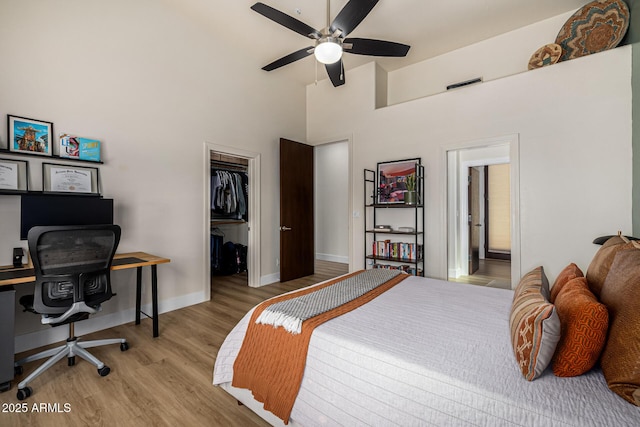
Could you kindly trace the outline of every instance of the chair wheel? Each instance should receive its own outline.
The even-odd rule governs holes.
[[[18,389],[17,395],[17,399],[19,400],[23,400],[27,398],[32,395],[33,391],[31,387],[26,387],[23,389]]]
[[[126,342],[124,342],[120,344],[120,348],[122,352],[127,351],[129,348],[129,344]]]
[[[14,369],[14,374],[15,376],[22,375],[24,370],[22,365],[19,366],[15,366]]]
[[[110,372],[110,368],[106,365],[102,367],[104,368],[98,369],[98,371],[99,375],[103,377],[108,375]]]
[[[75,356],[70,356],[72,357],[68,357],[68,366],[74,366],[75,364]]]

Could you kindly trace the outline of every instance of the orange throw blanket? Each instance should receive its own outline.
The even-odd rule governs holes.
[[[252,314],[242,346],[234,364],[234,374],[232,382],[233,387],[250,389],[255,399],[264,404],[264,408],[279,417],[287,424],[300,387],[306,363],[308,346],[313,330],[324,322],[351,311],[368,302],[410,276],[402,273],[367,293],[349,302],[303,322],[301,334],[291,334],[281,327],[275,328],[270,325],[256,324],[257,318],[269,305],[285,300],[307,294],[331,285],[362,272],[358,271],[315,287],[304,289],[298,292],[273,298],[260,304]]]

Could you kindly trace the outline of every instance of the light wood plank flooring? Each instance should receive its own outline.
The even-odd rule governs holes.
[[[449,278],[448,280],[450,281],[473,284],[483,286],[495,287],[507,289],[511,289],[511,264],[509,260],[487,259],[480,259],[479,269],[474,274],[467,276],[461,276],[457,278]]]
[[[2,409],[11,409],[22,402],[29,404],[27,413],[14,413],[0,412],[0,426],[168,426],[267,426],[264,421],[221,389],[212,385],[212,374],[215,357],[226,335],[249,309],[267,298],[347,273],[348,265],[317,260],[315,275],[292,281],[255,288],[246,287],[246,277],[213,277],[211,301],[160,315],[160,336],[154,339],[151,335],[151,319],[144,319],[138,327],[131,323],[85,336],[85,340],[116,337],[125,337],[132,347],[126,352],[121,352],[118,346],[91,348],[91,352],[112,369],[107,377],[100,377],[94,367],[80,358],[76,358],[76,366],[69,368],[64,360],[60,362],[39,377],[31,385],[35,393],[23,402],[16,399],[17,384],[24,375],[16,378],[10,391],[0,394]],[[33,411],[33,404],[58,404],[63,412],[65,404],[69,404],[70,412],[49,413]],[[43,361],[35,361],[25,367],[25,375],[31,372]],[[19,358],[43,348],[17,355]]]

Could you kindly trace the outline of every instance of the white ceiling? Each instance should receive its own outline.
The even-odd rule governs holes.
[[[411,49],[406,58],[374,58],[385,70],[391,71],[563,13],[575,10],[590,1],[588,0],[380,0],[367,17],[349,36],[394,41],[410,45]],[[249,9],[256,0],[170,0],[174,6],[205,22],[225,42],[236,48],[246,51],[255,61],[255,66],[259,68],[283,56],[313,44],[312,40],[298,34]],[[319,30],[326,27],[326,0],[263,0],[262,2]],[[312,83],[315,79],[315,59],[311,56],[270,72],[280,74],[304,84]],[[348,70],[370,61],[373,57],[345,53],[344,60],[348,83]],[[332,20],[349,0],[330,0],[330,15]],[[323,67],[318,65],[318,80],[327,78]]]

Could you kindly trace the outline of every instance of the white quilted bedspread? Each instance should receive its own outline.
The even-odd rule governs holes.
[[[526,381],[518,370],[509,340],[508,318],[513,291],[411,277],[369,303],[318,327],[311,338],[304,378],[290,418],[299,426],[549,426],[640,426],[640,409],[626,402],[608,389],[602,373],[597,370],[576,378],[556,378],[550,369],[533,382]],[[218,354],[214,370],[214,384],[231,383],[234,360],[240,348],[249,317],[249,312],[228,336]]]

